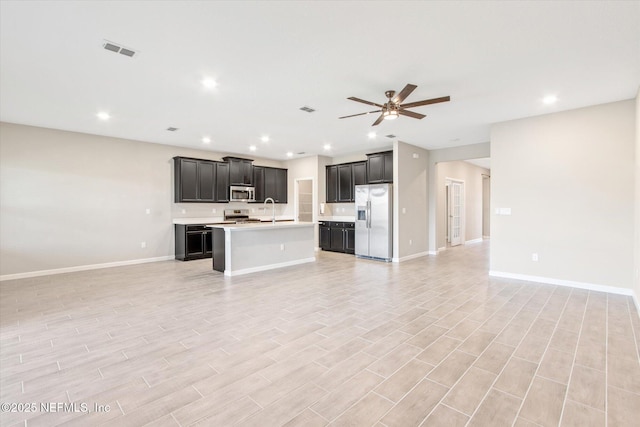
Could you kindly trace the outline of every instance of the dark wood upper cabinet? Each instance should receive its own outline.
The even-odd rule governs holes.
[[[215,195],[215,202],[224,203],[229,202],[229,163],[216,162]]]
[[[353,163],[352,166],[352,178],[354,187],[357,185],[363,185],[368,183],[367,176],[367,164],[366,160],[361,162]],[[355,198],[355,193],[354,196]]]
[[[326,203],[334,203],[338,201],[338,173],[337,166],[326,166]]]
[[[391,151],[379,153],[368,154],[367,167],[368,183],[372,184],[377,183],[389,183],[393,182],[393,152]]]
[[[174,202],[215,202],[215,180],[216,162],[212,161],[178,157],[174,157]]]
[[[353,194],[354,192],[352,178],[352,164],[342,164],[337,166],[338,174],[338,202],[348,202],[353,201]]]
[[[255,202],[264,202],[265,198],[265,174],[264,167],[260,166],[253,166],[253,182],[255,189]]]
[[[276,203],[288,203],[288,169],[276,169]]]
[[[267,198],[271,197],[275,203],[283,204],[288,202],[288,170],[286,169],[261,166],[253,166],[254,177],[255,197],[255,202],[263,203]]]
[[[355,198],[355,185],[367,184],[367,161],[357,162],[326,166],[326,203],[336,203],[353,202]]]
[[[229,185],[240,185],[253,186],[253,160],[233,157],[224,157],[223,160],[229,164]]]

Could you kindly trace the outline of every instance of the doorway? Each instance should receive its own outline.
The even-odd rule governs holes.
[[[456,246],[461,245],[464,241],[464,214],[465,210],[464,201],[464,181],[446,178],[446,201],[445,206],[446,212],[445,214],[448,246]]]
[[[308,222],[313,222],[313,178],[300,178],[295,180],[295,217],[297,221]]]

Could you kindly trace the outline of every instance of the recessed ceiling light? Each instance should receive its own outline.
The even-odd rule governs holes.
[[[105,112],[98,112],[96,115],[99,119],[105,121],[110,119],[111,117],[109,113]]]
[[[331,150],[331,145],[329,144],[324,144],[324,147],[323,147],[325,151],[327,151]]]
[[[206,144],[207,144],[211,143],[211,139],[210,138],[205,136],[205,137],[202,138],[202,142]]]
[[[268,142],[269,142],[269,136],[267,135],[265,135],[261,137],[261,141],[265,143]]]
[[[252,152],[257,150],[257,147],[254,145],[250,145],[252,146],[249,146],[250,151],[252,151]]]
[[[202,85],[207,89],[212,89],[216,87],[217,86],[217,82],[213,79],[211,78],[204,78],[202,81]]]
[[[288,152],[286,153],[287,157],[293,157],[293,152]]]
[[[543,98],[543,103],[547,105],[550,105],[556,103],[558,99],[556,95],[548,95]]]
[[[370,139],[374,139],[376,137],[376,133],[374,132],[369,132],[368,134],[368,138]]]

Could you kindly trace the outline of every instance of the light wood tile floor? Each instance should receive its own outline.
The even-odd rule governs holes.
[[[488,242],[447,250],[439,255],[396,264],[359,260],[347,255],[320,252],[316,263],[230,279],[212,271],[210,260],[186,262],[172,261],[3,282],[0,286],[0,401],[11,404],[0,416],[1,426],[109,425],[298,426],[637,426],[640,419],[639,317],[630,297],[569,288],[488,277],[488,247]],[[48,401],[52,408],[40,407]]]

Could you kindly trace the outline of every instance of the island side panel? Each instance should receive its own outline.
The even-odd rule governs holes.
[[[229,249],[231,253],[226,255],[230,256],[231,266],[227,265],[225,274],[229,275],[245,273],[305,262],[315,261],[313,224],[308,226],[292,228],[285,228],[264,226],[249,230],[230,230],[232,244]]]
[[[225,230],[221,228],[213,228],[212,235],[213,257],[213,269],[220,272],[224,272],[225,268]]]

